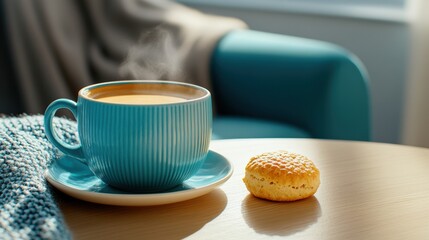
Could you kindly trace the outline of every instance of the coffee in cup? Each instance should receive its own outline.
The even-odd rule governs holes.
[[[67,99],[59,99],[55,101],[46,109],[44,122],[46,134],[49,140],[64,153],[73,156],[88,165],[95,175],[111,186],[128,191],[139,192],[159,192],[178,185],[195,174],[207,156],[211,135],[212,116],[211,97],[209,91],[201,87],[184,83],[161,81],[120,81],[97,84],[86,87],[79,91],[77,103]],[[55,113],[59,108],[68,108],[75,116],[77,121],[80,145],[76,146],[70,146],[59,139],[52,127],[52,120]]]
[[[161,95],[157,95],[137,94],[130,94],[126,95],[120,95],[105,97],[97,98],[96,100],[103,102],[111,103],[128,104],[138,104],[136,105],[145,104],[162,104],[175,103],[182,102],[186,101],[186,99],[177,97]]]

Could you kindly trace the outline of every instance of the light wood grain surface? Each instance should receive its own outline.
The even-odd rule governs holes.
[[[58,192],[56,196],[68,225],[75,239],[243,239],[275,239],[287,237],[291,239],[429,239],[429,149],[378,143],[337,141],[302,139],[251,139],[213,141],[211,149],[225,156],[234,164],[235,171],[232,177],[223,186],[204,196],[183,202],[168,205],[151,207],[119,207],[94,204],[74,199]],[[304,200],[287,203],[272,202],[255,198],[250,195],[243,184],[244,167],[250,157],[257,154],[273,150],[290,150],[305,155],[314,161],[321,173],[321,184],[315,196]]]

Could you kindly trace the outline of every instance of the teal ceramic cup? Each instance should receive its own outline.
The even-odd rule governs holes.
[[[211,95],[208,90],[198,86],[183,83],[163,81],[148,81],[138,80],[109,82],[87,86],[79,91],[77,103],[67,99],[59,99],[51,103],[46,110],[44,122],[46,135],[50,142],[65,154],[72,156],[87,164],[94,174],[106,183],[119,189],[136,192],[159,192],[178,185],[195,174],[207,156],[211,137],[212,115]],[[57,136],[52,122],[55,112],[62,108],[69,109],[76,117],[80,145],[72,146],[64,142]]]

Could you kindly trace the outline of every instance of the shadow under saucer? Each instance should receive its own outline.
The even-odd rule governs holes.
[[[96,239],[101,231],[111,239],[123,239],[126,235],[128,239],[144,239],[148,236],[157,236],[157,239],[182,239],[187,237],[198,231],[205,225],[222,213],[226,206],[227,202],[227,198],[224,192],[220,189],[216,189],[211,192],[200,197],[185,201],[171,204],[155,206],[135,207],[114,206],[95,204],[78,200],[56,191],[56,197],[68,226],[76,239]]]
[[[242,206],[241,211],[248,226],[255,230],[256,232],[267,235],[288,236],[304,230],[316,222],[321,215],[321,209],[317,198],[313,196],[309,198],[292,202],[277,202],[265,200],[257,198],[250,194],[242,201]]]

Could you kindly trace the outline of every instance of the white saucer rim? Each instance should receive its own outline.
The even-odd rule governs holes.
[[[55,180],[49,172],[49,168],[44,171],[45,179],[56,188],[62,192],[78,199],[90,202],[109,205],[126,206],[149,206],[160,205],[178,202],[192,199],[206,194],[223,184],[231,177],[234,171],[234,167],[230,160],[215,151],[209,150],[215,153],[221,155],[229,166],[229,171],[221,178],[203,187],[183,190],[174,192],[154,193],[126,193],[122,194],[106,193],[95,192],[77,189]]]

